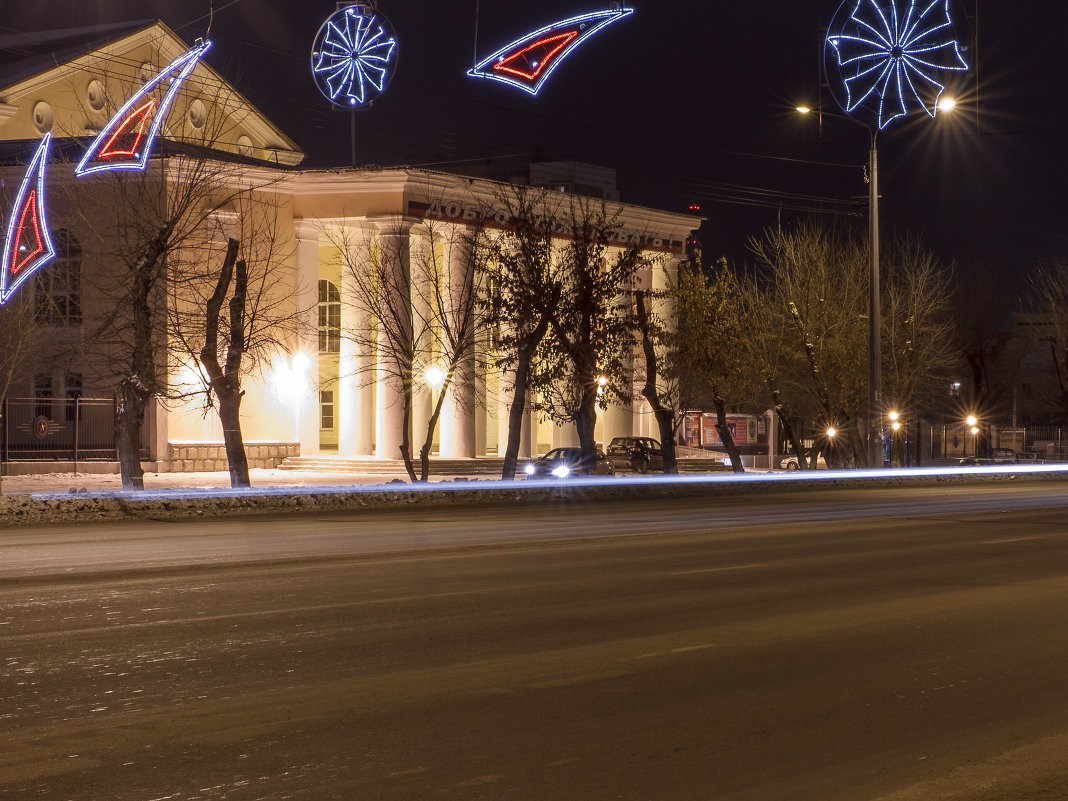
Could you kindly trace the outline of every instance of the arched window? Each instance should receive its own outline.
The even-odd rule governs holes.
[[[76,237],[66,229],[61,228],[52,232],[52,238],[56,253],[55,259],[36,273],[34,298],[36,319],[39,324],[51,326],[72,326],[82,324],[81,280],[82,249]]]
[[[336,285],[327,280],[320,279],[318,283],[319,291],[318,316],[319,353],[340,353],[341,317],[341,302],[340,293]]]

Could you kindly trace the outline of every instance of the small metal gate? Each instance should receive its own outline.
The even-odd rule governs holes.
[[[114,432],[115,402],[112,398],[45,398],[10,398],[4,400],[2,412],[2,459],[7,461],[117,461]],[[146,439],[146,426],[141,431],[141,459],[147,459],[149,455]]]

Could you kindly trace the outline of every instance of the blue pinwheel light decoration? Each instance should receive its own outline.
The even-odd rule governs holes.
[[[829,63],[831,52],[840,78],[840,87],[830,81],[838,102],[848,114],[855,115],[862,110],[873,116],[878,127],[882,129],[895,120],[920,109],[934,118],[945,86],[945,73],[964,72],[968,70],[954,19],[950,12],[950,0],[847,0],[839,9],[829,30],[826,41]]]
[[[368,5],[355,4],[340,9],[326,19],[315,37],[311,59],[313,77],[322,94],[333,103],[352,108],[367,106],[383,92],[392,76],[396,58],[397,43],[390,22]]]

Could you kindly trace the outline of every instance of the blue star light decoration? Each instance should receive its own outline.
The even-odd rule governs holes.
[[[879,130],[913,110],[916,104],[931,117],[935,117],[945,85],[938,79],[942,72],[964,72],[968,70],[950,13],[950,0],[848,0],[836,16],[836,20],[849,5],[854,8],[841,26],[832,26],[826,41],[837,57],[837,64],[846,92],[845,112],[852,114],[860,107],[876,114]]]
[[[354,108],[368,105],[385,90],[393,72],[397,42],[388,20],[367,6],[353,5],[338,10],[325,21],[316,36],[311,59],[313,76],[318,87],[325,97],[333,103]]]

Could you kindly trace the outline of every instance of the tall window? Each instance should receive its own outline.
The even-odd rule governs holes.
[[[341,302],[340,293],[336,285],[327,280],[320,279],[318,283],[319,289],[318,317],[319,353],[340,353],[341,318]]]
[[[76,237],[66,229],[61,228],[51,232],[56,254],[55,259],[35,275],[35,318],[40,325],[67,326],[80,325],[82,321],[81,294],[81,273],[82,249]]]

